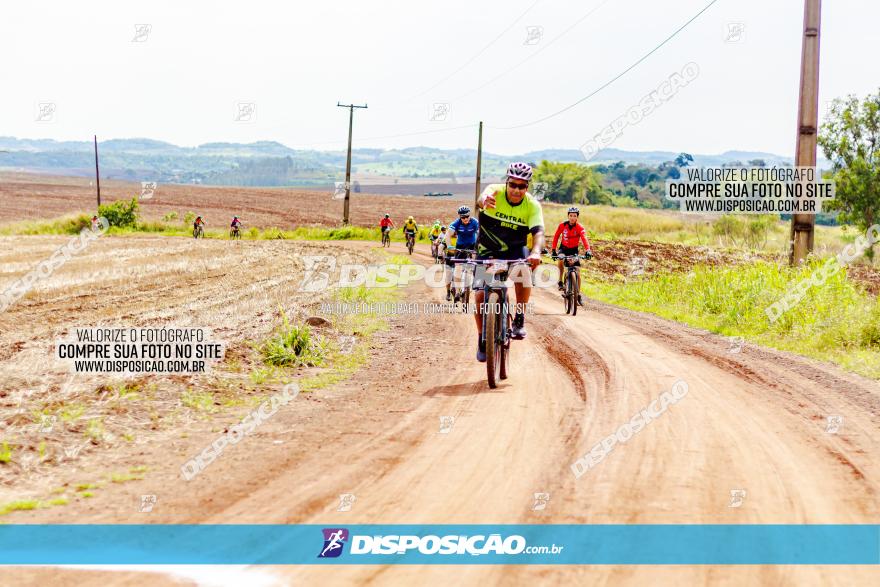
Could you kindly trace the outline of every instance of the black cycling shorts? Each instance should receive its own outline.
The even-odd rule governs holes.
[[[573,256],[579,255],[579,247],[569,247],[561,246],[557,251],[558,255]],[[580,259],[574,261],[574,266],[580,266]]]
[[[488,259],[510,260],[525,259],[530,255],[530,250],[525,246],[520,247],[512,247],[505,251],[487,251],[483,254],[477,256],[477,259],[483,260]]]

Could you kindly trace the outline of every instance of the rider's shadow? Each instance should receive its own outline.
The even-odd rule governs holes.
[[[460,397],[476,395],[484,393],[495,393],[503,391],[508,385],[503,382],[499,382],[499,386],[495,389],[489,389],[484,379],[479,381],[471,383],[463,383],[448,385],[436,386],[429,389],[423,394],[428,397],[437,396],[449,396]]]

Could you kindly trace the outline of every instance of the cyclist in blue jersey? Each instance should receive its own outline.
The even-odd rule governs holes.
[[[451,239],[453,235],[456,236],[456,253],[453,259],[464,259],[468,258],[469,252],[475,250],[479,228],[479,223],[477,219],[470,217],[471,209],[467,206],[461,206],[458,210],[459,218],[450,224],[446,234],[446,240],[447,248],[451,248]],[[446,298],[450,302],[452,298],[451,285],[455,265],[447,255],[446,285],[447,293]]]

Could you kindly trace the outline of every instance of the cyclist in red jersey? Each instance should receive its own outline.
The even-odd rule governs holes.
[[[555,232],[552,244],[552,254],[555,258],[557,254],[557,244],[561,244],[558,254],[565,255],[579,255],[579,242],[583,242],[585,249],[585,255],[588,259],[592,257],[591,246],[587,239],[584,227],[578,222],[579,214],[579,210],[576,206],[568,209],[568,220],[560,224]],[[562,279],[565,274],[563,271],[563,259],[558,260],[559,277],[558,286],[559,290],[564,290],[564,285]],[[578,303],[583,306],[580,292],[578,295]]]
[[[380,232],[383,233],[388,232],[394,225],[393,221],[390,218],[390,214],[385,214],[383,218],[380,221]]]

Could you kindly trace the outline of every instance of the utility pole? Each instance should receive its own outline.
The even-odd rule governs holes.
[[[815,167],[816,161],[818,114],[818,96],[821,0],[805,0],[799,101],[798,110],[798,128],[795,166]],[[790,238],[791,242],[790,257],[790,265],[795,266],[803,262],[806,257],[814,248],[814,236],[815,214],[792,214]]]
[[[479,127],[477,157],[476,168],[474,213],[476,216],[476,207],[479,199],[481,186],[481,162],[482,146],[483,122],[480,120]]]
[[[96,134],[94,137],[95,165],[96,169],[97,202],[98,207],[100,207],[101,201],[99,171],[98,150]]]
[[[351,161],[352,145],[353,108],[367,108],[366,104],[362,106],[351,104],[345,105],[338,102],[337,107],[346,107],[350,109],[350,114],[348,140],[347,157],[345,181],[345,191],[343,224],[348,226],[349,222],[350,190]]]

